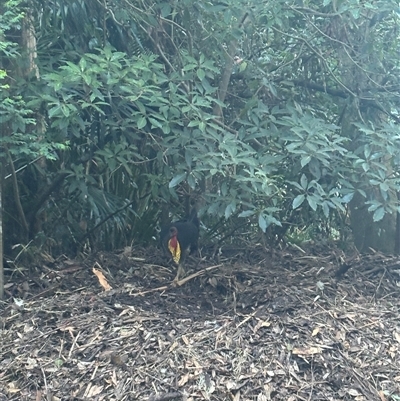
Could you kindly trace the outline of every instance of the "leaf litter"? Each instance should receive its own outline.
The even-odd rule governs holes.
[[[280,400],[400,400],[400,308],[399,285],[400,259],[376,253],[364,256],[346,255],[334,246],[312,247],[304,250],[297,247],[271,251],[257,246],[240,249],[223,249],[217,260],[207,257],[189,259],[187,276],[177,284],[170,282],[176,273],[155,248],[127,248],[118,254],[106,253],[92,255],[83,261],[64,258],[46,261],[20,276],[10,278],[6,286],[7,302],[1,303],[0,400],[140,400],[157,401],[174,400],[257,401]]]

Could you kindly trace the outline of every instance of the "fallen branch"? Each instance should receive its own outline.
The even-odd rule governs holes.
[[[178,281],[172,283],[173,286],[180,286],[191,280],[195,278],[203,275],[207,272],[213,270],[222,266],[222,264],[221,264],[213,266],[209,267],[208,267]],[[167,290],[172,287],[170,286],[172,285],[163,285],[165,286],[158,287],[150,290],[144,291],[134,294],[129,294],[135,296],[139,296],[154,292]]]

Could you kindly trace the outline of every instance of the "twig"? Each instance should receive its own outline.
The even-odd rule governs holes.
[[[51,394],[50,395],[49,390],[48,388],[46,376],[44,370],[42,366],[40,366],[42,372],[44,384],[46,393],[46,397],[48,401],[51,401],[53,398]]]
[[[207,272],[215,269],[223,265],[221,264],[213,266],[209,267],[208,267],[191,275],[173,283],[173,286],[180,286],[191,280],[196,277],[204,275]],[[139,296],[154,292],[167,290],[172,287],[170,286],[172,285],[163,285],[165,286],[158,287],[150,290],[144,291],[135,294],[131,294],[129,295],[135,296]]]
[[[168,393],[152,396],[149,397],[148,401],[165,401],[170,400],[176,398],[181,398],[183,394],[176,392],[172,393]]]

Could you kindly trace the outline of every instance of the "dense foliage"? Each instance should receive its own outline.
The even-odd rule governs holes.
[[[134,241],[151,242],[161,210],[178,214],[189,197],[199,204],[210,235],[213,222],[230,220],[234,229],[243,223],[256,232],[259,226],[271,238],[282,237],[288,229],[310,227],[313,233],[324,229],[345,235],[351,209],[369,211],[375,222],[397,213],[399,142],[399,58],[398,5],[392,0],[360,2],[353,0],[287,2],[276,0],[269,3],[229,0],[222,3],[183,1],[124,1],[43,0],[29,2],[28,9],[19,4],[20,15],[29,20],[37,38],[37,67],[40,75],[18,73],[27,61],[19,21],[9,17],[9,26],[4,27],[5,37],[20,45],[9,48],[3,68],[12,78],[3,96],[2,114],[6,116],[5,174],[15,172],[13,182],[5,182],[7,246],[30,241],[56,253],[78,251],[84,246],[107,248],[121,247]],[[3,5],[6,12],[16,8],[16,1]]]

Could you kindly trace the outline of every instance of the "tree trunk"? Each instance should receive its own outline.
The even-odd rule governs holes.
[[[371,78],[353,62],[344,47],[338,52],[343,72],[342,81],[346,88],[351,88],[346,101],[346,107],[340,122],[343,134],[351,139],[350,150],[354,151],[361,146],[365,146],[364,138],[354,123],[370,121],[377,127],[387,117],[381,112],[367,106],[358,93],[367,93]],[[393,253],[395,249],[395,237],[396,229],[394,216],[387,213],[381,221],[373,222],[373,213],[369,211],[366,203],[369,198],[376,198],[374,188],[368,188],[368,182],[362,182],[360,188],[366,192],[366,198],[357,192],[349,205],[350,209],[350,223],[353,233],[355,245],[360,252],[367,252],[371,249],[388,253]],[[360,27],[358,31],[348,32],[343,36],[343,28],[340,19],[336,19],[336,36],[345,42],[350,38],[352,43],[359,41],[366,45],[373,40],[369,29]],[[390,161],[384,158],[380,161],[390,170]],[[390,194],[392,202],[398,202],[394,193]]]
[[[394,219],[392,215],[386,214],[382,220],[378,222],[373,221],[372,213],[368,212],[368,208],[365,204],[365,199],[361,195],[357,193],[350,204],[351,217],[350,222],[354,238],[355,245],[360,252],[367,252],[372,249],[387,253],[394,253],[395,249],[396,227],[396,219]]]

